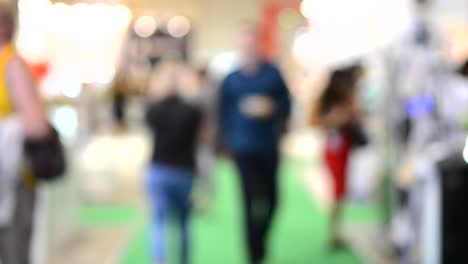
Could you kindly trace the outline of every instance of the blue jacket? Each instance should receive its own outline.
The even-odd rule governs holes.
[[[273,65],[263,62],[257,74],[250,76],[246,75],[240,71],[234,72],[227,76],[223,83],[221,88],[220,109],[221,127],[224,138],[230,150],[235,153],[269,153],[278,150],[278,144],[285,124],[291,112],[291,102],[288,90],[279,70]],[[241,111],[241,104],[243,99],[253,95],[266,96],[273,100],[276,111],[271,118],[261,119],[250,117]]]

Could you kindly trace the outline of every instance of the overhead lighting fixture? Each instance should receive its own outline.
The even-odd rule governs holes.
[[[173,16],[169,21],[167,25],[167,29],[169,34],[174,37],[179,38],[181,38],[185,36],[190,32],[191,28],[191,23],[189,19],[183,16]]]
[[[157,28],[158,27],[157,22],[154,17],[150,16],[140,16],[136,21],[134,26],[134,30],[137,35],[143,38],[147,38],[154,34],[156,32]]]
[[[311,2],[306,0],[303,0],[300,6],[300,11],[302,15],[306,18],[309,18],[309,14],[311,7]]]

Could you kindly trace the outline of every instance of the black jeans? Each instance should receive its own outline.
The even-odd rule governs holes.
[[[277,181],[277,175],[279,159],[277,152],[262,154],[238,154],[234,155],[235,161],[240,173],[241,185],[244,198],[245,221],[247,234],[246,235],[249,256],[251,263],[256,263],[261,261],[266,254],[266,247],[268,234],[274,215],[277,205],[278,198]]]

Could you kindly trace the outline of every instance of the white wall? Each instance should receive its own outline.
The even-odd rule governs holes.
[[[153,12],[153,13],[174,15],[177,14],[184,15],[192,19],[194,26],[193,53],[195,62],[206,62],[207,59],[220,52],[235,48],[234,36],[240,24],[245,21],[257,21],[260,14],[260,6],[263,0],[200,0],[196,1],[192,0],[141,0],[139,1],[128,1],[129,6],[134,10],[136,15]]]
[[[464,0],[433,0],[431,15],[435,20],[438,23],[442,25],[450,25],[464,23],[468,23],[468,1]]]

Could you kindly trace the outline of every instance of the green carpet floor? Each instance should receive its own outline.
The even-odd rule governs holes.
[[[327,218],[323,213],[312,201],[295,175],[295,168],[294,163],[288,162],[281,168],[281,197],[280,206],[272,232],[269,248],[270,253],[266,264],[360,264],[361,262],[354,254],[346,250],[332,253],[326,250],[325,244],[327,233]],[[196,215],[192,223],[192,251],[191,258],[193,264],[246,264],[246,256],[243,241],[242,210],[237,176],[231,163],[224,161],[219,164],[217,179],[217,190],[218,196],[212,213],[205,215]],[[151,264],[148,250],[148,222],[142,209],[122,206],[110,208],[87,208],[82,215],[83,221],[91,225],[106,225],[131,224],[135,230],[135,237],[124,254],[121,264]],[[352,221],[372,221],[375,217],[375,211],[366,207],[354,207],[346,208],[345,219]],[[175,250],[172,251],[169,264],[176,263],[174,255]],[[174,238],[174,231],[169,231],[169,238]],[[176,241],[172,240],[171,245],[175,245]]]

